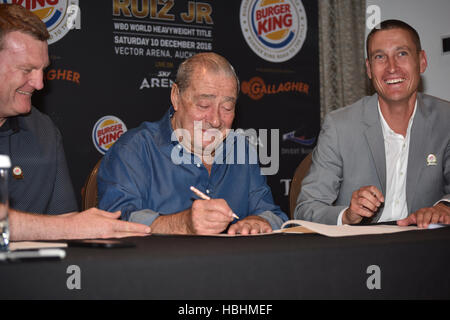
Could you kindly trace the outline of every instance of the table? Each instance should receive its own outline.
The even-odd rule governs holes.
[[[280,299],[450,299],[450,227],[432,230],[411,231],[394,234],[331,238],[315,234],[275,234],[266,236],[236,237],[232,238],[189,236],[153,236],[125,239],[135,243],[135,248],[109,249],[68,247],[66,259],[58,261],[45,261],[4,263],[0,264],[0,299],[218,299],[222,300],[237,299],[275,300]],[[69,278],[74,274],[70,266],[79,267],[80,289],[68,289]]]

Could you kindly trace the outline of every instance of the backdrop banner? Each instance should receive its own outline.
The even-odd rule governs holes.
[[[242,131],[250,136],[250,141],[259,149],[259,159],[277,204],[288,214],[289,210],[288,199],[289,185],[296,167],[315,145],[320,123],[318,28],[317,0],[208,0],[196,1],[174,0],[0,0],[5,3],[18,3],[36,13],[46,24],[51,36],[49,43],[50,66],[45,73],[45,88],[33,96],[33,104],[51,117],[61,131],[72,180],[79,200],[81,188],[94,165],[123,133],[145,121],[158,121],[170,106],[170,92],[179,64],[185,59],[199,52],[214,51],[226,57],[235,68],[241,83],[241,91],[236,108],[236,116],[233,129]]]

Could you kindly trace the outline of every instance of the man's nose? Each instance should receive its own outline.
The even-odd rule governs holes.
[[[215,128],[221,127],[220,126],[221,123],[220,118],[220,112],[219,107],[213,107],[215,108],[211,108],[211,110],[208,116],[208,121],[211,126]]]
[[[31,73],[31,78],[30,76],[29,84],[36,90],[41,90],[44,86],[44,84],[43,80],[44,74],[43,70],[33,70]]]
[[[392,57],[388,57],[387,64],[388,71],[391,73],[394,73],[397,69],[397,62],[396,58],[391,56]]]

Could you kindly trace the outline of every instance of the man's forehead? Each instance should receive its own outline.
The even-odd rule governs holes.
[[[396,29],[381,30],[375,33],[371,38],[369,42],[369,48],[371,52],[378,50],[382,50],[388,47],[393,45],[395,41],[396,47],[406,47],[411,49],[415,48],[415,44],[411,35],[408,31],[400,28],[394,28]]]
[[[218,98],[219,96],[215,94],[211,94],[203,93],[205,94],[200,94],[194,95],[194,99],[197,100],[214,100]],[[226,96],[220,96],[221,100],[225,101],[226,102],[236,102],[236,97],[234,96],[230,96],[224,95]]]
[[[218,86],[223,88],[224,86],[231,85],[236,86],[236,79],[232,76],[223,71],[210,71],[203,69],[199,69],[198,71],[194,71],[191,76],[189,80],[189,88],[194,89],[197,91],[207,91],[208,87],[216,87]]]
[[[12,51],[22,50],[26,49],[27,45],[27,40],[30,40],[27,38],[31,38],[31,36],[19,31],[11,31],[13,32],[9,32],[3,36],[3,45],[5,49],[14,50]]]
[[[47,66],[49,65],[48,51],[48,47],[47,42],[38,40],[27,34],[18,31],[14,31],[9,33],[4,36],[3,41],[3,50],[5,54],[15,59],[17,63],[24,64],[37,64]]]

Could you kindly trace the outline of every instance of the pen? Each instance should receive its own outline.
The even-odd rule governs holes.
[[[64,259],[66,255],[65,250],[57,248],[47,248],[49,249],[27,250],[22,251],[20,250],[16,251],[4,252],[0,252],[0,261],[4,261],[8,260],[13,261],[28,259]]]
[[[196,188],[192,186],[191,185],[190,190],[193,192],[202,199],[205,200],[211,200],[211,198]],[[234,213],[232,213],[233,217],[237,219],[239,219],[239,217]]]

